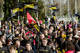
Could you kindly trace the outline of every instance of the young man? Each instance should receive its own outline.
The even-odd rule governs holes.
[[[27,41],[26,45],[26,49],[22,52],[25,53],[34,53],[32,49],[32,47],[29,41],[28,43]]]
[[[16,40],[15,43],[16,50],[18,53],[22,53],[24,49],[25,48],[20,45],[20,40]]]
[[[39,49],[38,53],[52,53],[52,52],[48,45],[47,44],[48,42],[46,38],[45,37],[42,41],[42,44],[39,48]]]
[[[6,49],[3,45],[2,41],[0,39],[0,53],[8,53]]]

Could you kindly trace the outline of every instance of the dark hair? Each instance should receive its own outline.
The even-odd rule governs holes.
[[[47,38],[43,38],[42,40],[47,40]]]
[[[74,50],[75,48],[75,47],[71,41],[68,41],[67,44],[67,50]]]
[[[14,40],[13,41],[14,46],[16,43],[16,41],[21,41],[18,39]]]
[[[11,48],[10,49],[14,48],[15,49],[17,48],[13,45],[9,47]]]
[[[29,41],[27,42],[26,43],[26,44],[30,44],[31,46],[31,42]]]
[[[43,33],[38,34],[41,35],[45,33]]]
[[[49,44],[53,43],[52,39],[49,39],[48,41],[48,45]]]
[[[50,30],[50,27],[53,27],[53,25],[50,25],[49,28]]]
[[[49,29],[45,28],[44,31]]]
[[[0,34],[0,39],[4,36],[4,32],[2,32],[1,36]]]

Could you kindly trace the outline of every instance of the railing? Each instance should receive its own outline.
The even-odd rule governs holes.
[[[64,16],[62,17],[56,17],[56,18],[58,21],[62,21],[69,22],[69,21],[78,22],[78,18],[76,17],[71,17],[73,18],[65,16]]]

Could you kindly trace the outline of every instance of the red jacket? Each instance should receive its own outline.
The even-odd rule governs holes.
[[[74,50],[69,50],[64,53],[75,53]]]

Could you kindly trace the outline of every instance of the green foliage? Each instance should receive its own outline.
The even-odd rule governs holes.
[[[32,2],[30,3],[37,1],[35,0],[20,0],[20,2],[24,2],[28,3]]]
[[[42,0],[39,0],[38,3],[38,9],[39,13],[38,11],[39,15],[39,19],[41,19],[45,18],[44,6]]]
[[[7,20],[7,18],[11,17],[11,9],[18,7],[17,6],[18,0],[5,0],[4,9],[4,11],[5,15],[4,20]],[[39,0],[38,3],[38,12],[39,16],[38,14],[39,18],[40,19],[41,19],[45,18],[44,7],[42,0]],[[19,0],[20,3],[35,3],[37,1],[35,0]],[[36,15],[35,11],[31,10],[29,10],[29,11],[32,16],[32,17],[36,17]],[[24,12],[24,16],[26,17],[26,12]],[[17,18],[17,14],[15,17]],[[21,16],[21,15],[20,14],[20,16]]]

